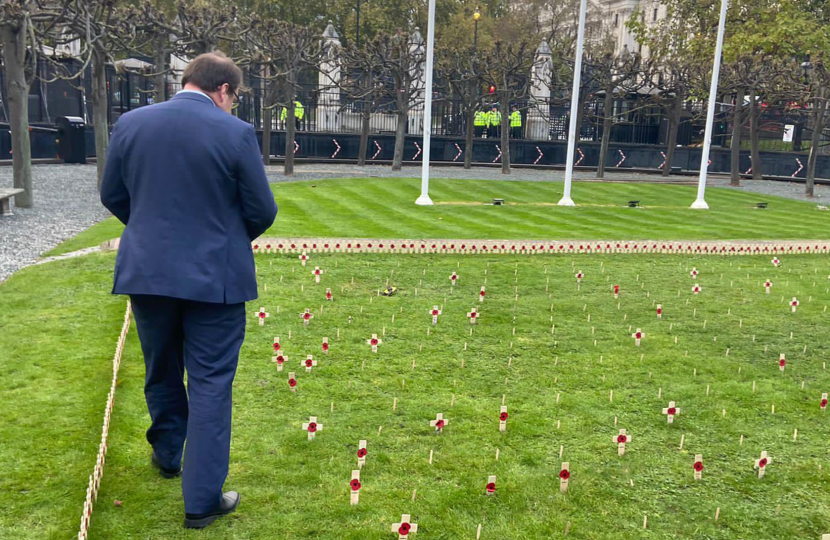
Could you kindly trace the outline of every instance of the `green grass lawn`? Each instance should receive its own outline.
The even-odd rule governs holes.
[[[64,539],[76,536],[88,478],[95,463],[105,403],[111,381],[111,363],[126,303],[110,295],[113,256],[95,256],[24,269],[0,285],[0,400],[3,408],[3,419],[0,426],[0,491],[3,495],[0,511],[0,538],[33,539]]]
[[[783,266],[773,269],[767,257],[594,256],[314,255],[306,268],[294,256],[257,255],[261,299],[248,305],[249,325],[235,385],[234,434],[228,487],[244,496],[238,512],[200,532],[184,531],[179,480],[162,480],[149,464],[150,451],[143,436],[149,421],[143,396],[143,365],[134,327],[126,346],[115,407],[106,472],[92,522],[92,539],[391,539],[390,524],[408,512],[421,527],[414,539],[472,539],[480,522],[483,539],[558,539],[570,521],[570,539],[814,539],[829,531],[827,417],[819,408],[821,393],[830,389],[827,361],[828,259],[820,256],[783,257]],[[3,403],[33,425],[25,432],[20,420],[4,425],[3,461],[39,462],[50,470],[21,465],[2,486],[14,501],[2,520],[16,538],[45,538],[41,531],[62,528],[62,539],[73,534],[98,441],[97,432],[108,386],[108,368],[121,320],[120,302],[106,297],[112,254],[24,271],[0,287],[0,311],[5,329],[40,324],[37,341],[22,342],[4,369]],[[359,506],[349,506],[349,481],[360,438],[369,440]],[[271,360],[273,337],[279,336],[290,365],[280,374]],[[572,471],[569,493],[559,493],[560,444]],[[752,463],[764,449],[774,458],[763,481],[756,478]],[[310,443],[300,425],[313,414],[324,427]],[[625,427],[634,438],[620,458],[612,437]],[[450,421],[444,433],[436,436],[427,423],[440,411]],[[670,427],[660,410],[674,399],[682,412]],[[498,415],[503,395],[510,414],[506,433],[498,431]],[[704,454],[703,481],[693,481],[693,456]],[[43,410],[30,405],[32,398],[54,400],[63,408]],[[65,306],[68,283],[70,279],[85,291]],[[477,304],[483,314],[471,333],[466,313]],[[376,356],[364,341],[374,332],[384,339]],[[702,294],[692,295],[691,266],[698,268]],[[311,353],[320,364],[308,374],[298,364]],[[432,326],[428,311],[435,303],[444,306],[438,325]],[[375,294],[388,280],[399,292],[389,299]],[[484,495],[488,475],[498,475],[496,495]],[[271,315],[261,328],[252,314],[263,305]],[[629,335],[639,326],[647,334],[640,348]],[[304,329],[298,315],[306,307],[316,315]],[[320,285],[314,284],[310,270],[317,264],[325,271]],[[298,392],[288,391],[287,372],[297,372]],[[45,319],[44,310],[62,308],[60,319]],[[802,302],[795,315],[786,303],[793,295]],[[319,354],[323,336],[331,340],[330,354]],[[478,292],[486,279],[487,299],[478,305]],[[786,371],[779,372],[778,354],[787,353]],[[90,358],[67,369],[67,361],[79,355]],[[663,320],[655,318],[655,301],[663,304]],[[619,301],[613,300],[612,284],[623,287]],[[324,302],[325,287],[332,287],[334,302]],[[573,274],[580,269],[586,277],[578,288]],[[461,277],[453,289],[448,278],[453,270]],[[772,294],[765,295],[762,282],[773,280]],[[8,297],[29,294],[9,308]],[[58,504],[67,508],[63,513],[46,512]]]
[[[706,190],[710,211],[690,210],[689,206],[696,196],[696,186],[576,182],[572,196],[579,206],[568,208],[555,206],[562,194],[562,183],[506,181],[432,180],[430,194],[437,205],[430,207],[417,207],[414,202],[420,192],[420,179],[369,178],[281,183],[272,185],[280,210],[276,223],[266,234],[281,237],[321,236],[388,238],[411,237],[415,238],[584,239],[824,239],[830,237],[830,214],[816,211],[814,204],[720,188]],[[112,217],[59,246],[48,254],[53,255],[99,244],[120,234],[121,225]],[[640,209],[626,208],[628,200],[640,200],[645,207]],[[495,207],[488,204],[494,198],[505,198],[507,206]],[[756,210],[754,204],[760,201],[770,202],[768,210]]]

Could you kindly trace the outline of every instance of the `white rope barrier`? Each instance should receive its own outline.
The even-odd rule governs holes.
[[[131,306],[128,300],[125,313],[123,326],[118,340],[116,350],[113,358],[111,387],[108,396],[104,416],[101,439],[94,469],[89,479],[78,536],[78,540],[87,540],[94,503],[96,501],[103,473],[107,446],[108,435],[113,407],[118,374],[123,350],[130,325]]]

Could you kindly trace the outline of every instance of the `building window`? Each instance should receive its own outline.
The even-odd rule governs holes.
[[[617,13],[615,13],[614,18],[614,26],[616,29],[619,25],[619,14]]]
[[[658,17],[658,8],[654,8],[653,13],[653,21],[657,21]]]

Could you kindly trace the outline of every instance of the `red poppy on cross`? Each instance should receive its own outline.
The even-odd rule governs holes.
[[[454,286],[458,278],[457,274],[454,272],[453,271],[449,279],[451,280],[451,284]]]
[[[403,514],[399,523],[392,524],[391,531],[398,534],[399,540],[405,540],[410,533],[415,534],[418,530],[418,525],[410,522],[411,520],[411,516],[407,514]]]
[[[479,314],[476,308],[471,308],[471,312],[467,313],[467,317],[470,318],[470,322],[471,324],[475,324],[477,318],[478,318]]]
[[[261,307],[259,311],[254,313],[257,318],[258,318],[259,322],[259,326],[263,326],[266,318],[270,316],[271,315],[267,312],[266,312],[264,307]]]
[[[828,395],[827,393],[823,393],[821,397],[820,406],[822,410],[822,411],[826,410],[828,403]]]
[[[774,257],[771,262],[772,262],[773,266],[778,267],[780,264],[780,262],[778,258],[776,257]]]
[[[672,424],[675,416],[680,413],[680,409],[676,407],[674,401],[670,401],[667,408],[664,408],[662,411],[663,414],[667,415],[667,423]]]
[[[560,471],[558,475],[560,479],[560,492],[566,492],[568,488],[569,479],[571,475],[569,468],[569,462],[562,462]]]
[[[766,466],[772,462],[772,458],[768,456],[767,451],[762,451],[759,459],[755,461],[755,466],[754,468],[758,470],[758,479],[763,478],[765,472]]]
[[[305,360],[301,362],[301,365],[305,366],[306,372],[311,372],[313,367],[317,367],[317,362],[313,359],[313,355],[308,355],[306,359]]]
[[[480,292],[479,297],[479,301],[482,302],[484,300],[485,296],[485,286],[482,286]]]
[[[785,370],[786,362],[784,353],[781,353],[779,357],[779,369],[782,373]]]
[[[281,373],[284,364],[287,358],[281,354],[279,354],[273,357],[272,358],[272,362],[276,363],[277,365],[277,371]]]
[[[645,336],[644,331],[643,333],[639,327],[636,331],[636,332],[632,333],[632,336],[635,340],[635,345],[639,347],[641,342],[641,339]]]
[[[315,269],[311,272],[314,276],[316,284],[320,282],[320,276],[321,276],[323,272],[319,267],[320,266],[315,266]]]
[[[303,313],[300,314],[300,318],[302,318],[304,326],[308,326],[310,321],[314,316],[310,311],[310,309],[305,309]]]
[[[437,413],[435,420],[430,420],[430,426],[435,428],[436,432],[441,433],[443,429],[447,424],[448,420],[444,419],[442,413]]]
[[[359,500],[359,492],[362,486],[361,485],[359,477],[360,477],[360,470],[353,470],[351,480],[349,484],[350,488],[350,504],[354,505],[358,504]]]
[[[280,338],[279,337],[275,337],[274,340],[273,348],[274,352],[278,352],[279,351],[281,347],[279,341]]]
[[[499,419],[499,431],[503,432],[506,431],[506,424],[509,416],[507,410],[507,406],[501,406],[500,410]]]
[[[662,304],[657,304],[656,307],[656,311],[657,317],[658,319],[662,319],[662,315],[663,311]]]
[[[329,350],[329,345],[327,336],[326,338],[325,336],[322,340],[321,346],[322,350],[325,354],[327,354]]]
[[[306,261],[307,263],[308,258],[305,252],[304,252],[299,256],[299,260],[301,261],[302,266],[306,266]]]
[[[290,388],[292,392],[296,392],[297,381],[294,373],[290,371],[289,376],[288,383]]]
[[[584,274],[580,271],[575,274],[575,275],[577,282],[580,283],[584,276]]]
[[[433,321],[433,325],[437,324],[438,317],[443,312],[438,308],[440,307],[436,305],[430,310],[430,314],[432,317]]]
[[[692,288],[692,292],[696,295],[700,293],[702,289],[703,288],[698,285],[696,285]]]
[[[309,441],[314,439],[317,432],[323,429],[323,425],[317,423],[317,417],[311,416],[308,422],[302,424],[302,429],[307,431]]]
[[[618,436],[614,436],[614,440],[618,445],[618,455],[623,456],[625,452],[625,444],[632,441],[632,436],[628,435],[625,429],[620,429]]]
[[[330,301],[334,300],[333,299],[332,293],[330,288],[327,288],[326,291],[326,300]]]
[[[692,278],[692,279],[696,279],[698,272],[696,268],[694,266],[690,274]]]
[[[620,286],[618,285],[614,285],[613,288],[614,298],[617,299],[618,299],[620,290]]]
[[[790,303],[792,309],[792,313],[796,313],[796,309],[799,304],[799,302],[796,297],[793,297]]]
[[[694,479],[699,481],[702,477],[702,472],[704,468],[703,463],[703,459],[702,455],[697,454],[699,455],[695,455],[694,460],[693,466],[694,472]]]
[[[378,347],[381,343],[382,345],[382,340],[377,337],[377,334],[372,334],[371,338],[367,340],[367,345],[368,343],[371,347],[373,353],[377,353],[378,351]]]
[[[766,294],[770,294],[770,291],[771,287],[773,284],[770,280],[766,280],[764,284],[766,292]]]

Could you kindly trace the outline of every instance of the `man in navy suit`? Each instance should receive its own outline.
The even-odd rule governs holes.
[[[231,428],[232,386],[246,325],[245,302],[258,298],[251,241],[267,230],[275,219],[277,208],[263,167],[254,128],[231,114],[243,79],[239,68],[221,52],[200,55],[189,64],[182,77],[183,90],[167,102],[141,108],[123,115],[113,127],[100,196],[102,202],[125,226],[116,260],[113,293],[130,295],[146,366],[145,395],[152,422],[146,436],[153,449],[152,462],[166,478],[182,475],[186,528],[201,528],[237,508],[239,494],[221,491],[228,473]],[[182,379],[187,372],[187,391]]]

